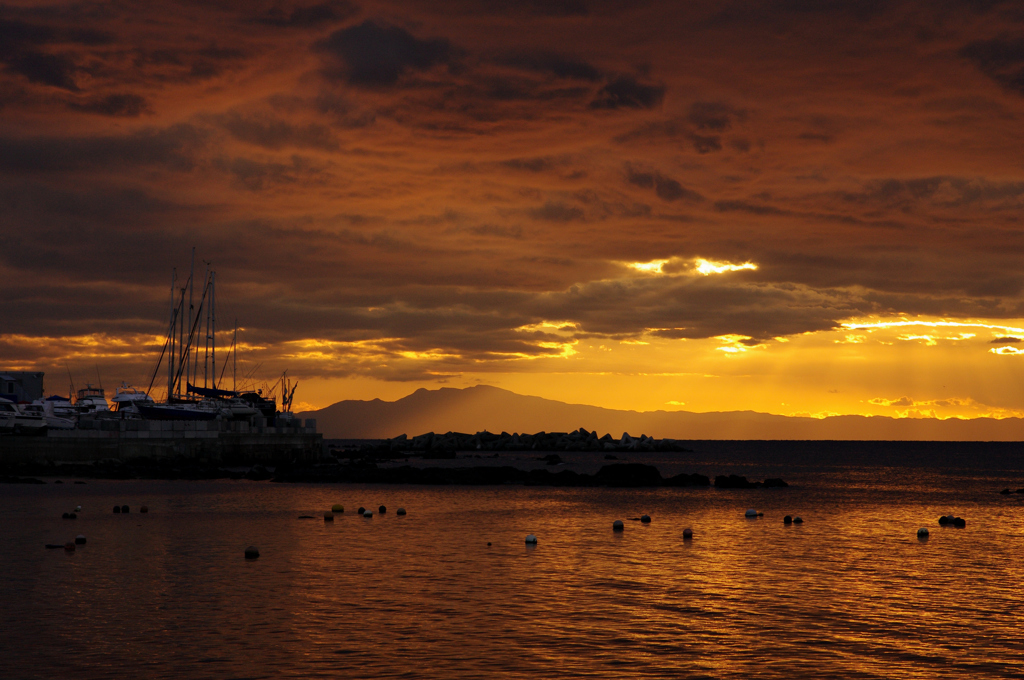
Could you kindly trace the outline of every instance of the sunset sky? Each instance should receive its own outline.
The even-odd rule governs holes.
[[[148,385],[167,332],[172,269],[184,281],[194,246],[198,270],[217,270],[218,344],[228,345],[236,318],[240,330],[239,372],[261,385],[287,373],[300,381],[296,409],[319,408],[343,399],[397,399],[417,389],[485,384],[569,402],[638,410],[752,410],[787,415],[866,414],[919,417],[1024,416],[1024,8],[1019,2],[969,1],[800,0],[715,2],[546,0],[418,2],[91,2],[5,2],[0,13],[0,368],[47,371],[47,390],[67,394],[68,379]]]

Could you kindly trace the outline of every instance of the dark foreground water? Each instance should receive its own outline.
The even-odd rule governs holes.
[[[93,482],[0,487],[0,678],[430,678],[557,677],[972,678],[1024,676],[1024,494],[1000,496],[1000,488],[1024,486],[1024,457],[979,449],[969,457],[919,457],[904,465],[852,464],[850,457],[763,455],[721,445],[687,456],[657,458],[662,470],[785,477],[789,489],[565,489],[510,487],[315,486],[244,482]],[[79,535],[89,541],[72,553],[42,547]],[[966,529],[939,527],[936,519],[951,512],[968,520]],[[570,462],[582,472],[604,460],[579,454]],[[354,515],[357,505],[389,510],[368,520]],[[336,502],[347,511],[328,524],[321,514]],[[802,515],[803,526],[783,526],[784,514]],[[84,506],[76,521],[59,519],[76,505]],[[243,550],[258,545],[262,557],[247,562]],[[130,515],[111,514],[113,504],[130,504]],[[624,534],[611,533],[614,519],[627,521]],[[759,520],[744,519],[748,506],[764,512]],[[921,525],[932,532],[927,542],[915,538]],[[523,544],[527,533],[538,535],[536,548]],[[681,539],[685,527],[695,530],[692,543]],[[649,513],[651,525],[628,520]]]

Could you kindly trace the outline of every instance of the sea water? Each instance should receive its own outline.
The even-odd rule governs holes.
[[[269,482],[99,481],[0,486],[0,676],[7,678],[394,678],[594,677],[787,678],[979,678],[1024,676],[1024,494],[999,495],[1000,488],[1024,486],[1023,460],[1012,450],[898,460],[835,455],[822,443],[813,457],[767,444],[707,444],[695,453],[635,455],[630,462],[656,462],[666,475],[682,471],[784,477],[791,485],[784,489],[460,487],[274,484]],[[597,454],[564,455],[577,471],[591,471],[607,461]],[[504,454],[482,463],[542,467],[527,454]],[[71,554],[43,546],[70,541],[80,533],[88,539]],[[964,529],[938,526],[938,516],[953,513],[968,520]],[[327,523],[322,514],[337,502],[346,510]],[[246,561],[244,549],[257,546],[261,557]],[[786,514],[804,518],[802,525],[784,525]],[[130,514],[112,514],[113,505],[129,504]],[[372,519],[355,515],[359,505],[374,511]],[[755,520],[743,517],[751,506],[764,514]],[[624,533],[611,531],[615,519],[625,521]],[[915,536],[922,525],[931,531],[927,541]],[[60,519],[81,504],[77,520]],[[537,546],[525,545],[526,534],[537,535]]]

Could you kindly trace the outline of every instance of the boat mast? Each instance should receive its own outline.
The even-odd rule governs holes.
[[[167,399],[169,403],[172,395],[172,385],[174,373],[175,355],[175,347],[174,343],[176,312],[174,300],[176,281],[176,268],[172,268],[172,279],[170,293],[170,307],[169,336],[168,341],[169,343],[168,368]]]
[[[188,324],[191,329],[193,325],[193,293],[195,265],[195,247],[192,248],[191,269],[189,281],[189,307]],[[185,355],[186,367],[185,374],[187,383],[190,375],[193,361],[191,350],[191,336],[190,341],[187,347],[182,348]],[[181,394],[180,381],[178,387],[179,398]]]
[[[205,343],[203,347],[203,387],[210,387],[206,383],[206,378],[210,368],[210,305],[207,301],[206,306],[206,317],[204,321],[206,322],[205,335]],[[206,290],[203,296],[204,298],[211,294],[210,283],[210,263],[206,262]]]
[[[216,388],[216,321],[215,304],[216,300],[215,287],[215,283],[216,271],[211,271],[211,293],[210,312],[211,326],[210,333],[211,355],[211,379],[212,387]]]
[[[237,392],[237,319],[236,317],[234,327],[234,335],[232,344],[233,352],[232,358],[233,362],[233,385],[232,389]]]

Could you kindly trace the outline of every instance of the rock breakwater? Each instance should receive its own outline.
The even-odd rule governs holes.
[[[599,436],[596,431],[581,429],[571,432],[542,432],[526,434],[503,432],[499,434],[491,433],[485,430],[471,434],[450,431],[444,434],[427,433],[411,437],[404,434],[377,442],[363,444],[356,450],[363,455],[383,455],[390,454],[421,455],[425,458],[441,459],[455,457],[456,452],[476,451],[480,452],[525,451],[552,452],[587,451],[613,453],[642,452],[686,452],[691,450],[683,446],[683,442],[672,439],[658,439],[642,434],[635,438],[626,433],[616,439],[610,434]]]

